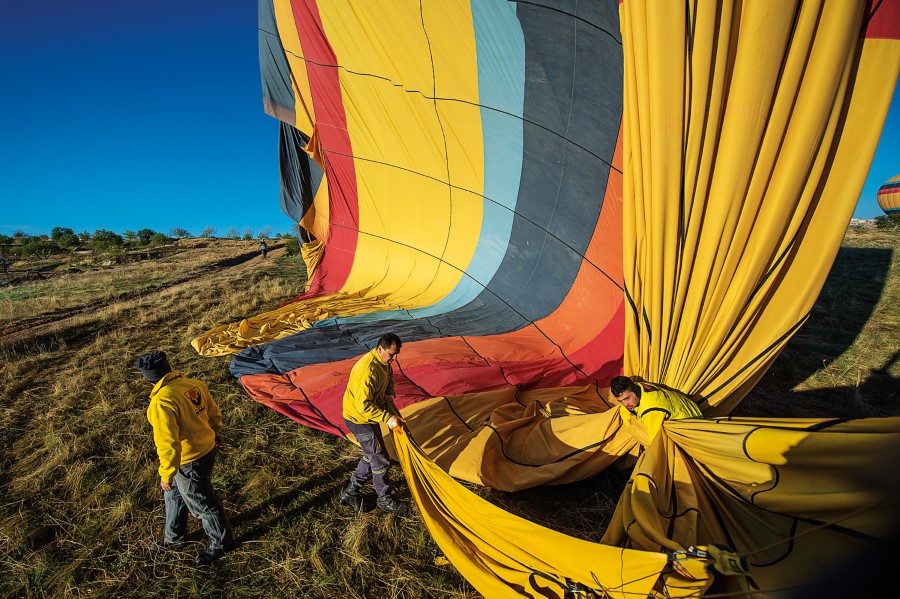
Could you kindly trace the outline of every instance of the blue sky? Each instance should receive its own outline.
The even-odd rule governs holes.
[[[279,210],[278,185],[277,121],[263,113],[257,53],[257,9],[255,0],[129,2],[129,0],[46,1],[6,3],[0,9],[0,185],[3,206],[0,232],[48,233],[53,226],[66,226],[78,231],[105,228],[120,232],[145,227],[164,232],[179,225],[196,234],[211,225],[223,236],[229,228],[288,232],[293,222]]]
[[[120,232],[148,228],[164,232],[178,225],[198,234],[205,227],[214,227],[223,236],[229,229],[288,232],[293,222],[279,210],[278,187],[277,122],[263,113],[257,57],[257,9],[255,0],[129,2],[125,0],[46,1],[5,3],[0,12],[0,182],[0,233],[47,234],[54,225],[81,231],[103,228]],[[887,125],[855,216],[868,219],[881,214],[875,198],[879,185],[900,172],[900,95],[896,93]]]

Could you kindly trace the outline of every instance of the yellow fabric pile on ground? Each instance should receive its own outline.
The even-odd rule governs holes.
[[[751,585],[761,590],[801,586],[842,566],[847,559],[871,551],[878,541],[897,530],[900,505],[897,483],[883,473],[900,455],[900,418],[845,421],[814,419],[733,419],[668,421],[654,442],[642,453],[601,544],[568,537],[507,513],[474,495],[437,465],[404,433],[393,435],[397,453],[426,526],[455,567],[485,596],[564,596],[567,588],[591,589],[614,596],[647,597],[661,574],[656,590],[674,597],[697,597],[712,581],[711,568],[717,557],[689,555],[673,571],[665,553],[695,547],[719,546],[726,550],[719,562],[746,560],[749,577],[728,576],[724,588],[736,591]],[[566,471],[561,454],[612,430],[615,436],[627,432],[618,419],[618,410],[578,414],[577,399],[560,394],[557,402],[503,403],[503,394],[497,393],[497,414],[488,416],[488,423],[460,436],[448,428],[442,442],[426,428],[429,451],[460,479],[492,483],[532,477],[535,482]],[[528,444],[528,466],[509,458],[497,444],[512,446],[517,433],[543,442]],[[598,472],[616,460],[612,453],[587,451],[578,468],[590,463]],[[434,398],[407,415],[414,435],[422,410],[445,409],[449,398]],[[506,434],[495,432],[489,421],[505,418]],[[533,410],[533,406],[556,404],[557,409]],[[627,452],[636,442],[615,445]],[[522,418],[510,418],[517,406]],[[498,443],[484,442],[485,434]]]

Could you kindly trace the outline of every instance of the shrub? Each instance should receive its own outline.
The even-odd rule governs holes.
[[[874,219],[876,228],[882,231],[889,231],[900,230],[900,214],[891,214],[889,215],[879,216]]]
[[[80,242],[78,236],[73,233],[68,233],[60,235],[55,241],[61,248],[68,249],[73,249],[78,246]]]
[[[70,236],[75,237],[75,233],[73,229],[64,227],[54,227],[51,232],[51,239],[58,242],[63,236]]]
[[[37,237],[30,237],[23,245],[13,248],[13,252],[21,256],[40,257],[44,258],[54,254],[65,252],[56,242],[48,240],[43,240]]]
[[[150,246],[154,247],[170,243],[172,239],[165,235],[161,233],[154,233],[148,242]]]
[[[94,232],[89,245],[94,251],[108,252],[119,248],[124,244],[124,240],[121,236],[114,232],[103,229],[99,229]]]
[[[285,254],[288,256],[294,256],[300,253],[300,247],[299,240],[295,237],[288,235],[284,235],[282,239],[284,240],[285,250]]]
[[[179,238],[191,238],[192,234],[186,229],[181,227],[174,227],[169,230],[170,237]]]
[[[214,237],[216,233],[216,229],[214,227],[208,226],[201,231],[200,236],[204,238],[209,238]]]
[[[142,244],[147,245],[151,243],[151,241],[158,233],[153,230],[146,228],[140,229],[137,233],[138,238]]]

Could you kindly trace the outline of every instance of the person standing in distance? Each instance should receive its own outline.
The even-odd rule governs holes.
[[[343,414],[346,426],[362,447],[363,455],[347,486],[341,493],[340,503],[350,506],[359,511],[364,507],[360,492],[363,485],[371,478],[377,495],[376,507],[384,511],[402,514],[406,512],[406,507],[391,496],[387,475],[389,461],[379,423],[386,423],[392,430],[405,422],[394,403],[395,398],[392,363],[401,350],[402,343],[398,336],[388,332],[380,338],[375,348],[366,354],[353,366],[343,398]]]
[[[199,565],[208,565],[236,546],[224,510],[213,489],[211,476],[222,428],[222,414],[204,382],[186,377],[176,370],[172,370],[164,352],[155,350],[139,357],[135,363],[143,376],[153,387],[147,412],[147,418],[153,429],[153,436],[159,460],[160,487],[164,492],[166,519],[164,539],[154,544],[154,549],[181,547],[186,541],[188,511],[200,520],[210,542],[208,549],[198,555],[195,562]]]

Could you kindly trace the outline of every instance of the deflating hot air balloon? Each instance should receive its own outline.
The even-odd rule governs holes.
[[[890,179],[881,186],[877,193],[877,198],[879,206],[889,215],[896,214],[900,214],[900,174]]]
[[[844,425],[831,421],[694,421],[669,423],[641,455],[603,544],[584,543],[505,516],[466,491],[450,476],[508,490],[582,479],[639,450],[636,436],[608,393],[609,380],[623,371],[690,394],[708,417],[725,416],[748,392],[807,318],[837,252],[876,147],[900,67],[900,1],[749,3],[703,0],[688,3],[431,0],[378,3],[259,0],[260,54],[265,112],[280,120],[281,204],[309,235],[303,251],[310,273],[307,292],[272,312],[214,329],[192,342],[202,355],[235,354],[230,370],[254,399],[308,426],[345,435],[340,401],[351,365],[389,330],[405,341],[394,370],[397,398],[410,430],[396,434],[395,447],[424,521],[453,564],[486,596],[561,595],[574,588],[615,596],[645,596],[658,584],[671,596],[697,594],[710,583],[709,565],[746,585],[782,586],[811,579],[890,527],[896,506],[870,483],[851,479],[852,465],[869,451],[887,452],[900,437],[900,421]],[[812,476],[801,466],[830,458],[829,441],[846,445],[844,468]]]

